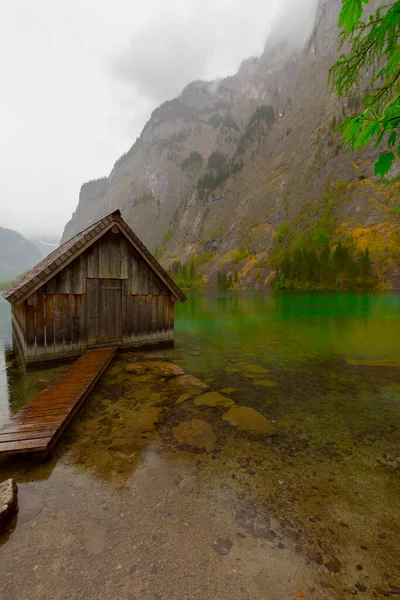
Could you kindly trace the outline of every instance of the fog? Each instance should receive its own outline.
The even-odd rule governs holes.
[[[280,37],[287,37],[293,46],[301,47],[312,28],[317,0],[286,0],[278,3],[271,0],[173,0],[167,4],[159,0],[137,3],[132,0],[97,1],[93,0],[37,0],[15,0],[0,6],[0,64],[2,76],[0,103],[1,166],[0,177],[0,225],[16,229],[26,235],[59,235],[76,206],[82,182],[108,174],[117,158],[129,148],[140,133],[151,112],[158,104],[177,95],[186,84],[195,79],[211,79],[234,73],[243,59],[262,52],[267,39],[275,41]]]

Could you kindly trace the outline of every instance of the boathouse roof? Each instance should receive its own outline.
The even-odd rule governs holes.
[[[22,302],[86,250],[115,225],[120,229],[136,250],[163,282],[175,298],[180,301],[185,301],[186,297],[182,291],[175,283],[123,219],[118,209],[96,222],[67,241],[47,256],[28,272],[26,273],[7,290],[2,295],[11,303]]]

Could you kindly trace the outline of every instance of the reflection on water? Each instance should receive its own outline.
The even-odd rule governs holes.
[[[11,338],[11,312],[9,303],[4,300],[0,295],[0,424],[9,417],[9,401],[7,375],[6,362],[6,356],[10,354]]]
[[[25,370],[18,354],[13,347],[11,320],[11,312],[9,303],[0,297],[0,425],[8,419],[11,413],[19,409],[38,394],[43,389],[58,377],[65,369],[66,365],[59,365],[56,367],[37,369]]]
[[[400,296],[395,294],[219,293],[193,293],[186,304],[176,306],[176,345],[172,349],[124,354],[115,359],[63,437],[52,459],[44,465],[32,465],[31,459],[14,459],[3,464],[2,474],[28,484],[21,498],[21,521],[3,547],[15,549],[16,540],[25,541],[26,515],[35,513],[41,551],[54,541],[53,522],[61,535],[80,511],[98,516],[88,524],[84,516],[75,536],[83,535],[82,547],[107,567],[107,528],[111,546],[127,533],[143,527],[152,540],[160,534],[167,542],[154,542],[160,560],[169,563],[169,547],[179,535],[172,556],[191,561],[199,579],[210,577],[216,583],[214,555],[228,556],[232,546],[246,569],[246,598],[295,598],[305,585],[317,591],[317,598],[342,599],[345,594],[366,593],[365,598],[379,596],[381,590],[396,591],[396,556],[398,539],[400,363]],[[3,406],[15,410],[56,377],[64,367],[24,373],[11,352],[7,353],[8,380],[2,376]],[[259,559],[261,574],[265,564],[274,564],[275,579],[267,582],[252,574]],[[225,578],[218,598],[241,597]],[[206,576],[198,565],[197,551],[206,556],[212,572]],[[154,599],[160,592],[143,576],[149,587],[139,598]],[[160,590],[180,581],[165,570]],[[156,569],[148,545],[140,556]],[[205,532],[215,532],[217,543],[203,540]],[[183,597],[183,591],[175,587],[168,598]],[[195,548],[191,546],[199,518]],[[10,332],[3,323],[3,340]],[[163,511],[159,524],[154,511]],[[18,592],[25,590],[23,575]],[[137,562],[127,568],[136,573]],[[37,507],[48,509],[36,516]],[[294,564],[296,572],[287,577]],[[238,540],[232,535],[239,528]],[[86,567],[94,574],[90,561]]]

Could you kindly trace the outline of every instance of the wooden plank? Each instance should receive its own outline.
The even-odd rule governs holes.
[[[24,424],[14,423],[11,419],[6,425],[6,427],[0,429],[0,436],[5,434],[16,433],[27,433],[41,431],[43,432],[57,428],[51,424],[47,422],[29,423],[31,424],[23,423]]]
[[[98,308],[98,290],[100,283],[98,279],[88,279],[87,282],[86,305],[87,309],[87,340],[88,346],[94,346],[96,343],[96,331]]]
[[[54,346],[55,342],[54,329],[54,295],[46,295],[45,299],[46,313],[45,321],[46,331],[46,353],[50,354],[54,354]]]
[[[55,294],[57,291],[57,276],[55,276],[46,283],[44,287],[45,289],[45,293],[48,294]]]
[[[157,332],[158,328],[158,300],[157,296],[152,295],[154,296],[150,296],[150,300],[151,314],[151,325],[149,331],[152,331],[153,333]]]
[[[171,336],[173,335],[174,323],[174,304],[168,297],[169,307],[169,322],[168,327]]]
[[[138,254],[134,252],[129,262],[129,267],[130,289],[130,293],[134,295],[136,294],[140,294],[140,264],[138,258]]]
[[[71,293],[76,294],[84,294],[86,291],[87,264],[86,253],[76,258],[71,264],[72,271],[71,286]]]
[[[44,329],[45,325],[45,317],[44,313],[45,309],[45,299],[44,295],[37,295],[36,310],[36,343],[38,348],[43,349],[45,346],[45,333]]]
[[[37,452],[48,451],[56,442],[112,360],[117,349],[114,347],[88,351],[82,356],[63,374],[59,380],[50,387],[44,390],[24,408],[19,411],[6,423],[0,429],[0,453],[8,453]]]
[[[0,443],[0,455],[5,453],[10,454],[30,452],[39,452],[46,451],[52,440],[52,437],[45,437],[31,440],[16,441]]]
[[[140,295],[131,295],[132,305],[132,325],[131,325],[134,338],[138,338],[140,334],[140,314],[141,308],[140,299]]]
[[[50,439],[57,433],[57,428],[46,428],[46,429],[34,431],[27,432],[23,432],[7,433],[0,434],[0,449],[2,443],[9,442],[16,442],[24,440],[30,440],[41,439],[45,437]]]
[[[27,354],[34,355],[36,350],[35,339],[35,305],[28,305],[25,301],[26,311],[26,350]]]
[[[163,325],[163,329],[167,331],[169,327],[169,300],[168,296],[163,296],[164,301],[163,304],[163,313],[162,317]]]
[[[127,297],[125,293],[122,293],[121,304],[121,327],[122,339],[129,330],[128,328],[127,313]]]
[[[63,317],[64,301],[61,295],[54,295],[54,324],[55,336],[54,334],[55,342],[55,352],[63,355],[64,351],[64,328]]]
[[[72,337],[72,346],[73,350],[77,350],[82,348],[86,344],[85,333],[85,296],[77,294],[71,294],[71,303],[72,321],[71,325]]]
[[[139,335],[143,334],[145,331],[145,307],[143,297],[143,295],[138,295],[138,328],[137,330]]]
[[[67,294],[71,293],[72,285],[71,283],[72,279],[72,270],[71,265],[69,265],[59,272],[57,276],[57,288],[56,293],[61,294]]]
[[[120,279],[128,279],[128,270],[129,254],[128,243],[125,236],[120,236]]]
[[[72,315],[71,294],[62,294],[63,316],[64,340],[64,350],[65,354],[69,354],[72,350]]]
[[[158,305],[157,322],[158,331],[163,331],[164,328],[163,323],[163,314],[164,300],[164,296],[160,294],[157,298]]]
[[[95,243],[90,249],[87,256],[87,260],[88,276],[90,278],[99,278],[99,245]]]

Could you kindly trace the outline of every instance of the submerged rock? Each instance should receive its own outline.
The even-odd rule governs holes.
[[[223,394],[225,394],[229,395],[239,390],[237,389],[239,388],[225,388],[221,390],[222,395]]]
[[[168,362],[159,360],[153,360],[149,361],[143,361],[129,364],[126,368],[127,373],[142,374],[150,372],[158,377],[174,377],[185,374],[184,370],[179,366],[173,363]]]
[[[190,395],[192,394],[185,393],[180,395],[176,402],[179,404],[180,404],[186,401],[193,396]]]
[[[217,437],[211,425],[204,421],[199,419],[193,419],[190,421],[182,422],[177,426],[172,428],[172,434],[179,444],[187,444],[192,447],[199,449],[204,449],[208,452],[212,452],[214,449],[217,441]]]
[[[102,553],[105,547],[106,543],[106,530],[101,524],[90,521],[86,521],[81,524],[81,541],[86,551],[90,554],[94,555],[98,555]]]
[[[215,543],[214,541],[213,547],[216,552],[221,555],[228,555],[233,545],[232,541],[228,536],[226,539],[222,538],[218,538],[218,539]]]
[[[127,429],[120,429],[121,437],[124,437],[124,432],[126,432],[127,436],[134,434],[139,434],[153,431],[163,409],[162,407],[150,406],[143,406],[138,410],[134,410],[127,412],[123,415],[123,420],[127,425]]]
[[[244,430],[259,433],[266,435],[273,435],[277,433],[277,428],[261,414],[250,407],[234,405],[229,410],[223,417],[223,419],[229,421],[232,425]]]
[[[400,359],[390,359],[386,358],[382,359],[356,359],[346,358],[347,364],[354,366],[380,367],[400,367]]]
[[[107,376],[113,376],[111,377],[118,375],[122,372],[123,367],[120,365],[113,365],[107,369]]]
[[[0,534],[4,532],[9,522],[16,512],[18,504],[18,487],[13,478],[0,483]]]
[[[143,444],[143,439],[139,437],[133,437],[129,439],[127,438],[114,438],[111,443],[108,447],[108,449],[122,454],[129,455],[133,455],[142,450]]]
[[[253,375],[266,374],[270,371],[269,370],[259,365],[252,364],[246,363],[242,363],[238,365],[236,366],[238,366],[244,371],[249,374]]]
[[[126,372],[134,374],[139,374],[139,375],[143,374],[148,370],[140,363],[130,363],[132,364],[128,364],[126,368]]]
[[[276,382],[267,380],[255,380],[254,383],[254,385],[265,387],[276,387],[280,385]]]
[[[44,496],[37,491],[28,486],[20,486],[18,493],[18,502],[19,506],[18,515],[18,524],[21,525],[24,523],[34,519],[38,516],[45,507],[45,501]]]
[[[191,395],[199,395],[205,392],[204,391],[209,389],[208,385],[192,375],[188,374],[187,375],[183,375],[173,378],[171,382],[175,389],[180,392],[184,393],[188,393]]]
[[[229,398],[223,395],[218,392],[208,392],[203,394],[197,398],[193,403],[197,406],[205,406],[216,407],[220,406],[228,408],[236,403]]]
[[[153,373],[158,376],[167,377],[174,377],[185,374],[184,370],[179,366],[173,363],[164,361],[156,360],[151,361],[146,361],[143,363],[149,371]]]

